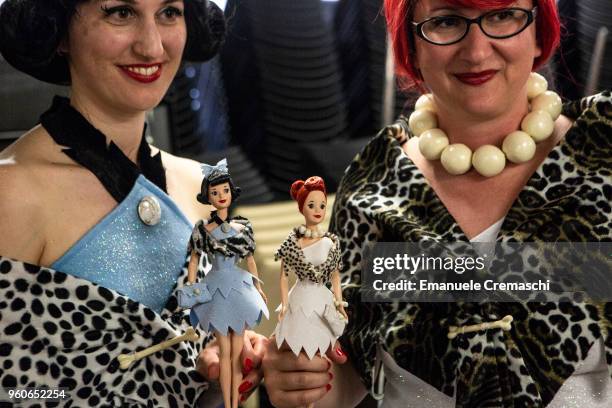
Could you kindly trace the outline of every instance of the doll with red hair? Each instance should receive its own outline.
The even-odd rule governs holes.
[[[342,299],[339,274],[341,266],[341,255],[338,241],[335,235],[322,231],[319,225],[325,218],[327,205],[326,188],[322,178],[315,176],[304,181],[300,180],[294,182],[291,187],[291,196],[298,204],[298,208],[304,217],[304,224],[294,228],[275,254],[275,260],[281,260],[280,286],[282,303],[280,307],[279,322],[274,332],[277,345],[280,349],[284,341],[296,356],[303,350],[310,360],[318,353],[324,354],[335,345],[337,338],[341,335],[348,318]],[[292,289],[288,291],[288,272],[296,273],[298,280]],[[326,285],[331,283],[332,292]]]

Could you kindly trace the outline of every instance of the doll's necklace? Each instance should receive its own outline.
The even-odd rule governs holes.
[[[217,211],[213,211],[211,214],[211,220],[220,226],[222,231],[225,233],[227,233],[230,231],[231,227],[229,223],[232,220],[229,216],[226,220],[222,220],[218,215]]]
[[[527,92],[530,103],[530,112],[521,120],[521,129],[508,134],[503,140],[501,148],[489,144],[481,146],[473,152],[465,145],[460,143],[450,144],[446,133],[441,129],[437,128],[438,124],[435,105],[431,94],[421,95],[415,105],[415,111],[410,115],[409,126],[412,133],[419,138],[418,144],[421,154],[427,159],[431,161],[440,159],[442,165],[447,172],[454,175],[460,175],[466,173],[473,166],[478,173],[486,177],[492,177],[502,172],[506,165],[506,159],[514,163],[525,163],[534,157],[537,143],[547,139],[554,131],[554,122],[561,113],[562,105],[561,99],[556,93],[546,90],[548,85],[546,79],[537,73],[531,73],[527,83]]]
[[[301,239],[301,237],[308,238],[319,238],[324,237],[325,233],[317,224],[316,229],[315,231],[314,231],[308,228],[304,225],[300,225],[297,229],[298,234]]]

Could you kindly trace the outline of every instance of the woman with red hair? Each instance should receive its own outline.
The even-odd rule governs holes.
[[[351,318],[340,340],[350,363],[330,355],[334,377],[330,391],[320,385],[327,369],[283,355],[282,365],[271,351],[263,363],[266,382],[273,403],[279,408],[317,402],[317,407],[352,407],[369,391],[385,407],[610,407],[612,400],[612,383],[604,355],[612,356],[612,319],[610,305],[586,301],[567,303],[464,303],[366,302],[360,296],[368,287],[361,277],[364,250],[379,241],[447,243],[492,242],[598,242],[611,240],[611,157],[612,111],[610,91],[563,105],[556,93],[547,90],[547,81],[533,71],[546,62],[559,43],[559,23],[554,0],[385,0],[385,14],[394,52],[397,73],[405,86],[413,86],[423,93],[409,118],[402,117],[375,136],[349,166],[338,190],[330,229],[338,234],[343,252],[343,293],[349,304]]]

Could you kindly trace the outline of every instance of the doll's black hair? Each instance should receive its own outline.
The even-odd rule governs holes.
[[[61,85],[70,85],[70,73],[67,58],[58,51],[62,41],[66,38],[70,21],[74,17],[78,4],[89,0],[5,0],[0,7],[0,52],[7,62],[17,69],[43,81]],[[209,0],[184,0],[187,39],[183,59],[190,61],[205,61],[210,59],[218,52],[225,38],[226,26],[223,11]]]
[[[209,187],[211,187],[222,184],[227,182],[229,183],[232,200],[232,204],[237,200],[241,193],[241,189],[235,185],[229,173],[225,171],[214,170],[209,176],[204,178],[201,185],[201,191],[196,198],[200,203],[205,204],[211,204],[208,200],[208,191]]]

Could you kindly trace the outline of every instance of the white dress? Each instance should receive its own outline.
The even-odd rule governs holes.
[[[334,335],[331,328],[324,317],[326,308],[330,308],[335,311],[334,299],[333,294],[323,283],[316,283],[307,279],[297,281],[288,294],[288,308],[283,319],[277,325],[274,333],[279,349],[285,340],[296,356],[303,350],[311,360],[317,352],[324,354],[329,348],[333,347],[338,337]],[[323,264],[334,244],[330,238],[325,237],[306,248],[301,249],[306,261],[315,266]]]

